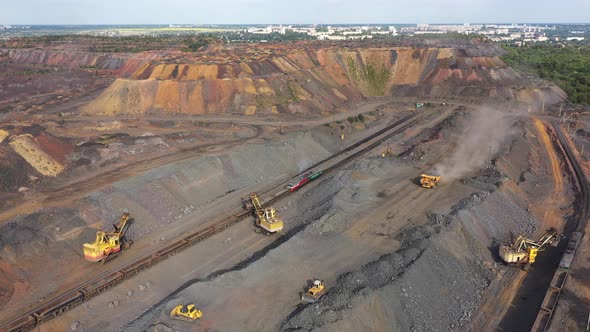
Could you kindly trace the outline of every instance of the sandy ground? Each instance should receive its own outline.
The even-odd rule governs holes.
[[[520,233],[535,237],[549,227],[562,228],[564,218],[573,213],[571,180],[551,132],[539,117],[514,123],[518,134],[497,153],[458,180],[428,191],[414,182],[420,173],[432,171],[445,157],[462,148],[460,133],[473,109],[459,110],[452,100],[443,108],[438,98],[472,101],[488,95],[534,105],[539,94],[563,95],[556,87],[513,89],[523,78],[496,58],[498,50],[493,47],[470,45],[465,53],[459,44],[449,48],[395,48],[396,58],[388,48],[350,50],[304,44],[260,46],[261,54],[250,54],[250,47],[236,49],[230,55],[221,48],[206,52],[208,59],[196,56],[178,57],[188,77],[168,64],[116,61],[120,77],[108,88],[115,74],[77,68],[55,64],[54,72],[35,71],[20,77],[3,76],[0,92],[0,133],[3,174],[0,199],[0,288],[0,321],[105,271],[124,266],[128,261],[162,247],[182,235],[240,211],[240,199],[252,191],[262,192],[281,185],[305,168],[413,110],[413,102],[432,102],[438,106],[419,110],[416,125],[337,172],[326,175],[276,205],[287,226],[284,235],[267,237],[257,234],[249,219],[163,262],[40,327],[37,331],[137,331],[336,330],[377,331],[509,330],[505,313],[531,305],[519,292],[528,274],[502,266],[497,259],[497,243]],[[137,220],[129,234],[136,243],[122,256],[104,266],[83,261],[80,245],[93,239],[97,229],[106,229],[127,208]],[[299,306],[299,294],[312,277],[325,279],[329,293],[315,305]],[[350,79],[361,74],[364,66],[382,62],[393,69],[385,86]],[[195,303],[206,315],[195,324],[169,320],[168,311],[178,303]],[[574,271],[563,298],[584,297],[587,291],[584,265]],[[564,317],[584,315],[584,310],[561,305],[556,320],[567,329],[577,329]],[[0,64],[10,70],[38,69],[23,50],[17,63]],[[227,60],[245,50],[251,66],[228,67]],[[195,71],[206,70],[207,82],[185,85]],[[139,99],[142,111],[171,111],[139,118],[133,113]],[[99,147],[90,142],[106,134],[120,135]],[[31,135],[24,148],[13,149],[17,135]],[[288,90],[287,105],[265,106],[269,102],[283,102],[281,93]],[[178,92],[193,89],[195,99],[179,98]],[[393,157],[379,158],[386,145],[394,150]],[[377,95],[397,95],[396,99],[366,98]],[[578,262],[588,257],[585,241]],[[354,53],[355,68],[343,61]],[[369,121],[357,121],[360,113]],[[150,84],[145,77],[159,78]]]
[[[410,170],[409,172],[412,176],[416,175],[413,173],[417,172],[414,170]],[[215,205],[211,205],[207,206],[210,207],[211,211],[215,211],[214,210]],[[433,117],[436,121],[440,121],[440,117],[439,119],[436,115],[436,113]],[[120,188],[125,186],[119,185],[115,186],[119,188]],[[233,158],[237,158],[239,156],[234,155]],[[308,149],[306,151],[309,155],[309,146]],[[242,167],[247,167],[247,165],[242,165]],[[143,181],[139,180],[137,182],[141,183]],[[349,138],[352,140],[355,138]],[[152,176],[150,175],[145,175],[148,176]],[[104,199],[100,199],[99,201],[102,200]],[[321,136],[322,135],[318,136],[321,137]],[[219,205],[223,206],[220,204],[219,204]],[[320,127],[323,128],[325,127]],[[305,165],[300,165],[303,166]],[[268,178],[268,173],[267,176]],[[226,257],[228,256],[223,256]],[[238,192],[237,194],[239,194]],[[321,135],[321,132],[320,133]],[[360,136],[360,133],[359,134]],[[239,158],[238,159],[239,161]]]
[[[489,188],[486,175],[463,183],[446,184],[434,191],[424,190],[412,182],[422,167],[436,163],[438,157],[428,151],[447,151],[454,146],[452,131],[443,129],[442,138],[423,143],[424,155],[415,161],[373,157],[357,161],[345,170],[312,185],[283,201],[277,207],[292,233],[287,232],[288,241],[262,236],[253,232],[253,226],[246,221],[156,266],[41,327],[40,331],[63,330],[73,324],[80,329],[91,331],[106,324],[107,329],[144,330],[203,330],[208,328],[221,331],[290,329],[306,315],[306,310],[298,306],[299,296],[309,278],[322,278],[339,295],[343,275],[350,271],[366,271],[367,265],[390,253],[404,253],[413,248],[421,253],[418,259],[400,269],[399,277],[378,287],[346,295],[349,308],[331,308],[329,297],[316,311],[320,318],[311,325],[330,331],[343,329],[370,330],[380,326],[385,330],[422,330],[459,329],[473,319],[481,319],[476,326],[493,326],[488,317],[477,315],[475,308],[484,302],[483,312],[499,309],[486,299],[492,297],[505,304],[511,302],[511,293],[517,285],[520,275],[512,273],[508,281],[503,279],[508,269],[498,264],[489,248],[491,238],[505,239],[514,228],[533,233],[544,228],[525,210],[555,193],[530,196],[535,180],[551,170],[551,158],[538,167],[533,167],[522,149],[528,147],[519,143],[524,140],[535,146],[535,137],[525,135],[514,142],[498,161],[504,174],[515,173],[491,194],[473,194]],[[166,316],[177,303],[195,303],[206,315],[195,325],[171,320]],[[428,240],[411,246],[400,234],[417,227],[428,227]],[[422,289],[442,295],[454,294],[455,310],[443,309],[445,303],[431,302]],[[398,138],[397,153],[401,152],[419,131],[410,131]],[[445,223],[431,225],[433,210]],[[531,172],[530,180],[519,180],[523,168]],[[478,295],[467,301],[472,291]],[[433,115],[437,122],[445,118]],[[445,277],[435,282],[437,275]],[[381,314],[366,315],[375,311]]]

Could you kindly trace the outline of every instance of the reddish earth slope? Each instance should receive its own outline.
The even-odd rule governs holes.
[[[523,78],[499,59],[503,52],[500,48],[489,45],[468,45],[448,47],[416,46],[401,46],[378,44],[342,44],[296,43],[289,47],[282,45],[242,45],[221,46],[207,52],[177,57],[167,60],[145,62],[129,77],[118,79],[96,99],[83,109],[83,113],[109,115],[160,112],[191,114],[232,113],[248,114],[261,113],[288,113],[321,114],[373,96],[460,97],[490,97],[519,95],[510,88]]]

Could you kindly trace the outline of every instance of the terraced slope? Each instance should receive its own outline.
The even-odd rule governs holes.
[[[128,77],[118,79],[96,99],[83,109],[83,113],[111,115],[156,112],[191,114],[234,113],[251,115],[257,113],[285,113],[324,114],[371,97],[384,96],[448,97],[459,96],[463,98],[509,96],[517,94],[510,88],[523,78],[499,59],[503,51],[493,45],[451,47],[366,45],[348,45],[305,43],[279,49],[274,46],[250,46],[245,51],[243,46],[231,46],[233,54],[246,54],[242,57],[220,57],[230,46],[199,55],[182,57],[171,60],[146,62]]]

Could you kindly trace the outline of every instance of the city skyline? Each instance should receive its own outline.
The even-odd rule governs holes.
[[[557,7],[554,1],[546,0],[524,0],[517,2],[505,0],[488,1],[450,0],[424,0],[410,3],[384,0],[368,0],[360,2],[353,0],[303,0],[296,2],[272,0],[219,0],[214,4],[184,0],[172,0],[165,2],[154,0],[129,0],[124,2],[109,0],[98,2],[86,0],[54,0],[48,1],[33,0],[26,2],[13,2],[4,4],[0,13],[0,24],[29,25],[43,25],[66,24],[70,25],[155,24],[356,24],[404,24],[427,23],[431,24],[484,23],[589,23],[586,13],[590,11],[590,1],[582,0],[562,0]],[[29,8],[37,8],[33,12]]]

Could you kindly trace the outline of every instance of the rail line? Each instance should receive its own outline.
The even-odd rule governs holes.
[[[569,162],[573,169],[582,194],[582,210],[576,231],[572,233],[567,248],[563,255],[559,265],[552,279],[534,323],[530,332],[545,332],[548,328],[550,324],[552,316],[557,304],[562,290],[566,282],[569,273],[569,269],[574,257],[577,248],[584,233],[584,230],[590,217],[590,184],[587,180],[584,172],[572,150],[570,145],[557,121],[553,120],[551,123]]]
[[[155,248],[147,253],[143,253],[135,256],[130,261],[108,270],[65,292],[47,300],[20,315],[0,324],[0,331],[20,332],[28,331],[41,324],[50,320],[112,287],[183,250],[188,248],[202,241],[251,216],[252,212],[248,210],[236,213],[212,225],[199,230],[172,243],[164,244]],[[324,174],[334,172],[353,160],[378,146],[384,141],[404,131],[417,121],[417,113],[413,113],[358,141],[329,157],[315,164],[297,175],[294,179],[314,168],[318,167],[348,153],[349,155],[324,169]],[[263,203],[265,207],[291,194],[290,190],[283,185],[266,191],[265,195],[272,195]],[[356,147],[360,149],[353,152]]]

